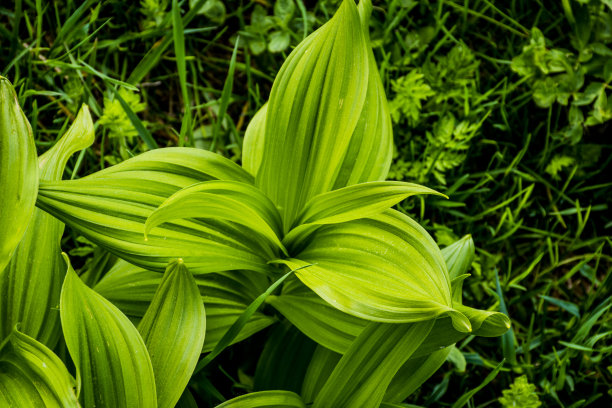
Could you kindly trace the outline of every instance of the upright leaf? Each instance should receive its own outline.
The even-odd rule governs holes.
[[[299,44],[284,63],[274,83],[268,104],[265,123],[265,144],[260,166],[257,171],[256,182],[280,209],[287,230],[303,205],[312,197],[333,188],[339,175],[365,102],[368,83],[368,49],[354,0],[345,0],[331,20]]]
[[[0,76],[0,232],[0,275],[2,273],[24,233],[32,217],[38,186],[38,173],[36,157],[36,149],[31,127],[18,102],[16,93],[8,79]]]
[[[251,120],[245,132],[242,151],[242,167],[255,177],[261,164],[265,142],[265,122],[268,104],[266,102],[259,110]]]
[[[85,285],[76,274],[65,257],[69,267],[62,289],[60,301],[60,314],[64,336],[68,350],[76,366],[79,389],[79,396],[85,408],[93,407],[126,408],[157,407],[155,381],[152,366],[146,346],[137,330],[121,312],[107,300]]]
[[[34,339],[18,331],[14,330],[4,342],[0,343],[0,407],[36,407],[59,408],[75,408],[79,406],[74,390],[76,383],[60,359],[49,349]]]
[[[201,352],[203,346],[206,327],[206,318],[201,296],[193,276],[187,269],[181,259],[170,263],[147,311],[137,327],[147,347],[155,375],[155,380],[158,399],[158,407],[174,407],[181,396],[190,379]]]
[[[26,232],[5,271],[0,277],[0,339],[8,335],[14,326],[19,322],[21,331],[50,347],[54,347],[60,334],[60,329],[58,308],[61,288],[65,273],[65,264],[61,256],[60,241],[64,228],[63,223],[40,209],[36,209]],[[84,105],[80,110],[74,122],[63,137],[49,150],[39,158],[40,179],[50,181],[60,180],[67,160],[73,153],[89,146],[94,141],[94,127],[88,107]]]

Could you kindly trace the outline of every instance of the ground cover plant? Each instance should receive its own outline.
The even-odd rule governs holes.
[[[376,2],[368,25],[366,2],[346,13],[348,1],[207,2],[96,2],[53,4],[35,1],[0,9],[1,70],[15,84],[16,100],[8,80],[2,79],[3,113],[21,132],[3,132],[23,141],[2,138],[2,206],[4,269],[0,286],[1,395],[53,395],[27,387],[43,375],[39,362],[51,367],[55,396],[74,406],[77,388],[81,404],[137,404],[225,406],[365,406],[409,404],[424,406],[606,406],[610,400],[610,249],[609,106],[611,9],[606,1],[522,2]],[[368,262],[410,284],[404,289],[368,274]],[[84,344],[116,344],[109,352],[131,363],[120,365]],[[20,146],[21,179],[3,165],[16,156],[12,146]],[[418,267],[405,265],[399,247],[424,260]],[[333,59],[328,72],[315,63],[314,50]],[[428,294],[429,306],[418,298],[419,287]],[[390,162],[389,178],[409,183],[382,182]],[[25,120],[32,124],[32,136],[24,136]],[[324,35],[305,38],[321,25]],[[297,150],[282,142],[295,137]],[[9,212],[31,222],[9,220]],[[347,161],[333,154],[344,148]],[[433,328],[422,327],[437,315]]]

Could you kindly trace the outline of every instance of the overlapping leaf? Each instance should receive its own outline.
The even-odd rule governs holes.
[[[19,322],[21,331],[50,347],[54,346],[60,334],[60,326],[58,309],[61,286],[65,273],[65,264],[61,256],[60,241],[65,224],[39,209],[35,209],[34,214],[26,232],[0,279],[0,339],[9,334],[14,326]],[[60,180],[67,160],[73,153],[89,146],[94,141],[94,132],[93,123],[87,106],[82,106],[74,122],[63,137],[49,150],[39,158],[40,180],[55,181]]]
[[[2,273],[24,233],[32,217],[38,186],[38,176],[35,144],[30,124],[19,105],[15,91],[8,79],[0,76],[0,232],[0,275]]]
[[[217,406],[216,408],[306,408],[306,407],[300,396],[290,391],[285,391],[279,390],[277,391],[263,391],[247,394],[225,402]]]
[[[268,272],[267,259],[274,256],[269,247],[239,225],[224,220],[183,220],[165,224],[157,228],[144,239],[145,221],[157,207],[178,190],[196,183],[213,179],[222,179],[249,183],[252,177],[232,162],[212,153],[196,149],[170,148],[151,151],[126,161],[120,164],[79,180],[41,184],[37,205],[76,229],[91,240],[132,263],[149,269],[162,271],[170,260],[180,256],[189,264],[192,272],[196,274],[228,270],[245,269]]]
[[[238,271],[209,274],[197,278],[196,281],[206,308],[206,334],[203,352],[211,351],[224,334],[255,298],[266,290],[269,283],[266,277],[260,274]],[[144,315],[162,278],[162,274],[139,268],[120,259],[93,289],[114,304],[133,320],[138,320]],[[274,318],[267,316],[260,312],[256,312],[249,320],[233,342],[238,342],[267,327],[275,322]]]
[[[322,227],[313,234],[296,256],[283,262],[293,269],[308,264],[314,265],[297,272],[297,276],[316,293],[336,308],[358,317],[383,322],[414,322],[434,318],[447,313],[452,317],[456,329],[465,332],[471,330],[469,320],[452,308],[450,286],[446,265],[438,248],[426,231],[410,218],[394,210],[390,210],[373,217]]]
[[[249,184],[232,181],[215,180],[199,183],[181,190],[169,198],[146,219],[145,233],[165,222],[177,219],[202,217],[233,222],[250,229],[254,234],[258,234],[267,239],[271,248],[276,249],[280,249],[286,254],[285,249],[279,238],[282,232],[282,221],[273,203],[262,193],[256,188]]]
[[[67,347],[76,367],[80,398],[85,408],[93,407],[126,408],[157,407],[155,382],[152,365],[145,344],[137,330],[122,312],[82,282],[70,265],[62,289],[60,303],[60,312],[63,332]]]
[[[73,408],[80,407],[75,392],[76,383],[62,362],[52,351],[36,340],[18,331],[14,330],[0,345],[0,407],[37,407],[60,408]]]
[[[181,396],[192,374],[202,350],[206,328],[206,317],[200,293],[193,277],[181,259],[170,263],[148,308],[138,327],[147,348],[153,368],[158,399],[158,407],[174,407]]]
[[[301,208],[312,197],[339,187],[339,178],[346,182],[352,178],[346,174],[361,173],[364,166],[371,166],[371,160],[363,157],[358,161],[354,160],[361,146],[367,146],[366,138],[370,138],[372,144],[386,143],[389,134],[382,135],[363,129],[353,138],[364,108],[367,96],[376,97],[375,93],[368,96],[370,72],[368,47],[356,5],[353,0],[345,0],[331,20],[299,44],[287,59],[276,78],[270,96],[265,119],[255,123],[254,127],[265,123],[265,141],[260,165],[257,171],[256,182],[280,209],[286,230],[290,227]],[[390,143],[387,151],[373,158],[375,162],[386,162],[390,153]],[[381,174],[367,174],[365,180],[375,180]],[[374,100],[368,110],[376,109]],[[254,130],[253,134],[261,134],[261,130]]]

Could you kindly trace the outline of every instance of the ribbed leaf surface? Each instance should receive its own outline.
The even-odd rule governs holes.
[[[49,349],[34,339],[15,330],[9,336],[0,346],[0,407],[32,407],[65,408],[79,407],[74,388],[76,383],[60,359]]]
[[[342,164],[351,145],[352,136],[362,113],[368,87],[369,70],[367,44],[360,22],[357,8],[353,0],[345,0],[331,20],[300,43],[286,60],[275,80],[268,104],[265,123],[265,144],[260,166],[255,181],[280,209],[287,230],[303,205],[311,198],[334,187],[338,176],[343,173]],[[378,140],[380,135],[370,135]]]
[[[443,258],[436,244],[423,228],[410,218],[394,210],[388,210],[382,214],[369,218],[321,227],[311,237],[295,257],[284,262],[292,269],[309,264],[314,265],[299,271],[295,274],[317,294],[338,309],[361,318],[384,322],[414,322],[434,318],[445,313],[449,313],[459,331],[470,331],[470,323],[463,315],[452,309],[449,277]]]
[[[64,262],[61,256],[60,241],[64,228],[63,223],[40,209],[36,209],[26,232],[0,279],[0,340],[8,335],[18,322],[21,331],[50,347],[54,347],[60,334],[60,326],[58,309],[61,286],[66,271]],[[51,181],[60,180],[67,160],[74,153],[89,146],[94,141],[94,127],[88,107],[83,105],[74,122],[63,137],[49,150],[39,158],[40,179]]]
[[[77,369],[77,379],[79,383],[80,398],[85,408],[94,407],[124,408],[157,407],[155,382],[152,365],[145,344],[137,330],[123,313],[100,295],[86,286],[69,266],[62,289],[60,303],[60,312],[63,332],[67,347]]]
[[[15,91],[8,79],[0,76],[0,232],[0,275],[2,273],[27,228],[33,213],[38,186],[38,176],[36,154],[36,149],[31,127],[25,115],[19,105]]]
[[[190,270],[195,274],[228,270],[245,269],[266,272],[269,268],[265,262],[275,255],[270,249],[249,231],[237,224],[221,220],[191,221],[183,220],[165,224],[153,230],[145,241],[145,221],[159,205],[180,189],[199,182],[220,178],[248,183],[252,177],[232,162],[219,156],[197,149],[170,148],[151,151],[126,161],[118,165],[79,180],[41,184],[38,200],[38,206],[54,215],[96,243],[130,262],[145,268],[162,271],[171,259],[181,257],[190,265]]]
[[[197,363],[203,346],[206,327],[206,319],[204,307],[198,288],[193,277],[181,259],[170,263],[161,281],[152,301],[138,327],[140,333],[147,347],[155,375],[155,380],[158,399],[158,408],[174,407],[184,391]]]

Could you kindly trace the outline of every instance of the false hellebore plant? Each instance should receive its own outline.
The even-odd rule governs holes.
[[[0,406],[169,407],[194,401],[186,387],[194,372],[200,372],[223,348],[275,323],[255,373],[254,392],[220,404],[224,407],[284,406],[289,407],[374,407],[402,402],[443,364],[455,342],[469,335],[500,336],[510,326],[507,316],[462,305],[461,290],[474,249],[470,236],[441,251],[426,231],[411,218],[389,207],[414,194],[439,194],[416,184],[384,181],[390,165],[392,138],[389,112],[367,33],[371,1],[344,0],[333,18],[293,50],[275,80],[268,104],[255,116],[245,135],[243,167],[211,152],[193,148],[169,148],[150,151],[79,180],[60,181],[67,157],[93,143],[93,124],[85,106],[65,136],[36,162],[31,131],[7,80],[2,80],[1,164],[0,251]],[[64,222],[105,250],[80,277],[61,258],[59,244]],[[76,380],[54,352],[62,335],[76,370]],[[278,312],[277,318],[257,310],[264,300]]]

